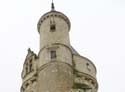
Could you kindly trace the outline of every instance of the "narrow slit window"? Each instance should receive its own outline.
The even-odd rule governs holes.
[[[33,71],[32,70],[32,58],[29,63],[29,72]]]
[[[55,59],[56,57],[56,51],[52,51],[50,52],[51,54],[51,59]]]
[[[25,67],[26,71],[26,75],[28,72],[28,64],[27,62]]]

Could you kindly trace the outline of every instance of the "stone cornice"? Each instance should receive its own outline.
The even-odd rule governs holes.
[[[42,70],[46,68],[48,66],[54,63],[61,63],[69,65],[73,70],[73,66],[70,65],[70,64],[63,62],[58,62],[58,60],[55,60],[55,61],[47,63],[43,65],[38,69],[38,73]]]
[[[51,11],[46,13],[40,18],[40,19],[37,25],[38,32],[40,32],[40,27],[44,20],[45,20],[51,17],[57,17],[62,19],[68,24],[69,28],[70,31],[70,26],[71,26],[70,22],[67,16],[60,12],[56,11]]]
[[[96,79],[90,75],[86,73],[80,72],[76,70],[75,75],[76,73],[76,77],[82,77],[82,76],[86,78],[87,81],[93,80],[91,82],[91,84],[95,85],[95,88],[99,89],[98,88],[98,83]],[[94,83],[95,84],[93,84],[93,83]]]

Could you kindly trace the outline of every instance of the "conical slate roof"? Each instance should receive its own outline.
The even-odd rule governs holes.
[[[71,45],[70,48],[72,52],[72,54],[78,54],[79,56],[79,54]]]

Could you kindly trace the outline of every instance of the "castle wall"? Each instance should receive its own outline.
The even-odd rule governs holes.
[[[67,64],[62,62],[63,63],[59,62],[52,62],[54,63],[49,63],[48,65],[41,70],[40,70],[38,74],[39,74],[38,81],[39,86],[38,84],[38,89],[39,91],[37,92],[68,92],[71,88],[73,84],[73,78],[74,80],[73,71],[72,67]]]
[[[79,71],[80,72],[85,73],[95,78],[96,78],[96,69],[94,65],[91,61],[84,57],[77,55],[73,55],[73,60],[75,64],[75,69]]]

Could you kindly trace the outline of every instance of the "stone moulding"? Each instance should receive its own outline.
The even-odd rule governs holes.
[[[39,21],[37,27],[39,34],[40,32],[40,27],[44,20],[45,20],[51,17],[58,17],[62,19],[68,24],[69,28],[70,31],[71,24],[67,16],[66,17],[63,13],[56,11],[51,11],[47,13],[42,16]]]

